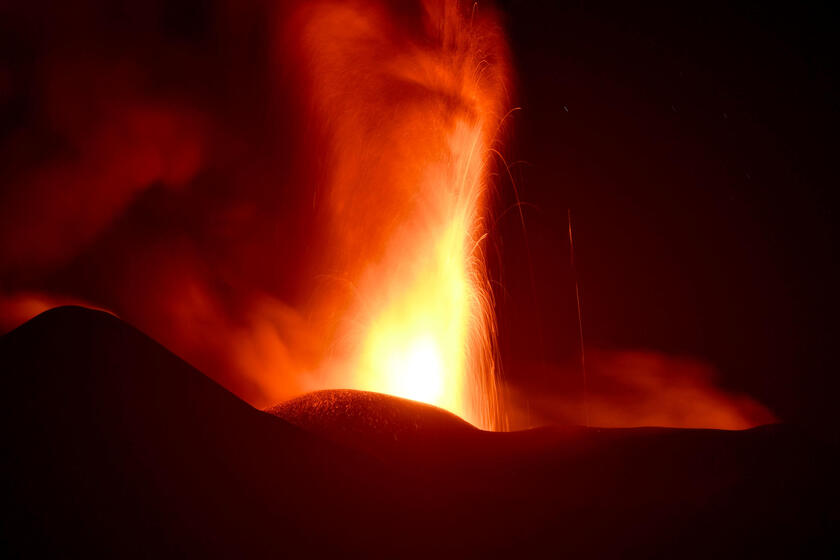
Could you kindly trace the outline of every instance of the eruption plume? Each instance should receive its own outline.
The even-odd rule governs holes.
[[[214,8],[214,33],[227,53],[211,66],[203,43],[148,31],[172,27],[166,9],[153,7],[115,24],[101,7],[67,14],[73,23],[45,34],[68,49],[44,48],[31,89],[46,101],[17,133],[18,153],[31,144],[34,156],[7,178],[0,208],[3,325],[7,330],[53,303],[78,301],[109,309],[155,337],[256,406],[265,407],[308,390],[343,387],[385,392],[442,406],[485,428],[499,427],[492,299],[483,262],[490,148],[498,134],[507,102],[508,58],[504,37],[493,10],[468,3],[433,0],[411,3],[317,1],[281,3],[268,8],[220,2]],[[248,49],[254,28],[266,31],[271,55]],[[245,60],[262,60],[264,71],[240,63]],[[112,47],[103,53],[99,42],[108,40]],[[28,138],[42,129],[47,138]],[[59,146],[44,153],[41,145]]]
[[[300,57],[306,68],[307,85],[317,125],[327,141],[323,157],[328,174],[323,187],[327,200],[332,264],[353,287],[338,332],[341,349],[331,385],[385,392],[447,408],[475,424],[487,428],[499,427],[494,337],[495,320],[482,251],[486,230],[489,151],[498,133],[506,109],[508,69],[504,38],[491,13],[460,2],[423,2],[422,29],[412,31],[381,6],[368,3],[327,2],[303,8],[291,24],[300,31]]]

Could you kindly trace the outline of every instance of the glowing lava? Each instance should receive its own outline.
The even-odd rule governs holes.
[[[416,19],[408,23],[385,5],[377,2],[322,2],[305,6],[294,21],[295,30],[302,30],[301,54],[313,104],[312,118],[329,148],[322,155],[328,174],[325,190],[331,230],[329,244],[334,250],[330,273],[353,287],[338,298],[330,317],[341,316],[335,331],[331,385],[393,394],[443,407],[484,428],[500,428],[495,351],[495,316],[483,258],[489,168],[492,163],[491,149],[506,111],[508,59],[504,38],[493,12],[457,2],[426,1]]]
[[[453,227],[425,252],[422,248],[413,255],[419,264],[413,278],[406,278],[404,283],[396,280],[397,287],[390,297],[386,297],[368,325],[356,380],[359,388],[384,392],[440,406],[466,416],[465,395],[469,392],[466,349],[470,328],[470,316],[482,303],[469,297],[477,290],[469,281],[470,271],[465,264],[461,235],[457,227]]]

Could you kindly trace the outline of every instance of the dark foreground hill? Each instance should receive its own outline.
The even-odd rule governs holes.
[[[281,405],[268,414],[254,409],[118,318],[99,312],[70,307],[52,310],[0,338],[0,368],[2,372],[3,516],[0,551],[3,557],[56,555],[263,557],[343,555],[410,556],[724,557],[770,555],[813,556],[827,545],[836,553],[837,506],[831,450],[790,426],[768,426],[742,432],[655,429],[609,430],[570,428],[499,434],[481,432],[442,410],[390,397],[353,391],[318,392]]]

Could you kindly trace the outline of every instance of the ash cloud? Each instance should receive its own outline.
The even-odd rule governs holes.
[[[4,331],[54,304],[79,303],[109,309],[154,337],[253,404],[266,405],[301,389],[299,372],[313,359],[318,346],[305,339],[306,320],[300,312],[307,294],[300,279],[306,278],[309,233],[316,218],[300,185],[308,179],[292,140],[301,136],[293,90],[287,87],[281,62],[272,52],[276,23],[290,6],[230,3],[81,2],[72,5],[31,3],[0,7],[3,48],[0,63],[1,130],[0,163],[0,309]]]

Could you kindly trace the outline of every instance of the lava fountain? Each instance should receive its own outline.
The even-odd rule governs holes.
[[[328,222],[329,270],[323,277],[336,281],[325,315],[334,320],[331,356],[322,373],[331,385],[386,393],[444,407],[479,427],[495,430],[504,426],[499,408],[494,309],[484,259],[491,153],[505,117],[509,71],[507,47],[495,13],[475,3],[423,1],[419,13],[400,12],[395,6],[372,2],[322,2],[305,5],[290,22],[299,40],[295,49],[311,104],[310,119],[325,170],[315,197],[324,197]]]

